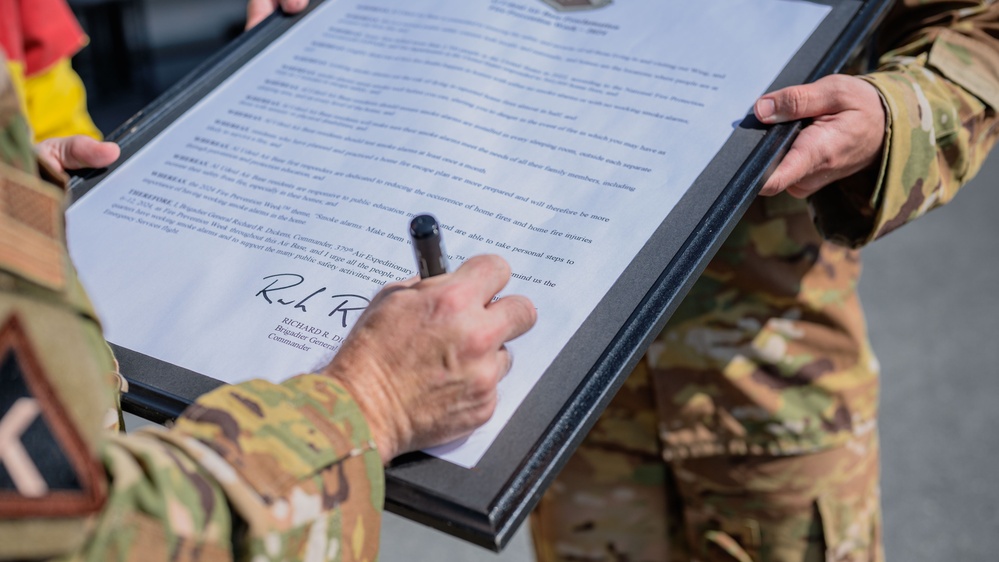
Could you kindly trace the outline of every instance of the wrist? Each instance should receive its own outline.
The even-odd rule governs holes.
[[[337,358],[322,373],[337,380],[352,396],[368,425],[372,440],[375,444],[384,465],[402,452],[403,436],[408,434],[406,426],[408,418],[402,414],[403,408],[381,382],[388,378],[373,374],[381,371],[377,367],[344,369],[338,363]]]

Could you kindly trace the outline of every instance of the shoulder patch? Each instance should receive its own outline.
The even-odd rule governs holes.
[[[56,291],[64,289],[67,279],[65,251],[63,245],[62,201],[64,195],[58,187],[46,184],[37,178],[0,161],[0,269],[5,269]]]
[[[49,379],[39,363],[17,316],[11,316],[0,328],[0,518],[65,517],[91,514],[103,505],[106,491],[102,467],[90,453],[67,413],[59,402]]]

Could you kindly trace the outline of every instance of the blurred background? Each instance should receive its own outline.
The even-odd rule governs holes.
[[[884,372],[881,427],[886,550],[889,559],[912,561],[960,560],[964,561],[995,560],[999,551],[999,410],[999,225],[999,157],[993,156],[977,179],[953,203],[883,239],[864,251],[865,273],[861,286],[873,341]],[[246,0],[70,0],[71,5],[92,42],[73,61],[87,87],[91,112],[98,126],[107,134],[242,31]],[[500,556],[389,514],[383,533],[383,562],[412,560],[465,561],[532,561],[529,538],[523,528]]]
[[[82,78],[88,92],[92,117],[99,128],[107,134],[243,31],[245,20],[246,0],[68,0],[69,4],[90,39],[90,44],[73,59],[73,65]]]

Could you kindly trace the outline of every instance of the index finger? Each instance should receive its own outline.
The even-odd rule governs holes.
[[[785,191],[802,180],[814,166],[815,157],[809,152],[807,143],[804,147],[796,140],[766,182],[759,193],[764,196],[773,196]]]
[[[490,302],[494,296],[505,287],[511,276],[511,270],[509,264],[502,258],[496,255],[478,255],[468,259],[449,277],[454,282],[467,283],[473,287],[479,301],[485,304]]]
[[[487,312],[498,317],[499,325],[505,329],[501,332],[504,343],[524,334],[534,326],[537,320],[537,311],[533,304],[527,297],[520,295],[509,295],[487,305]]]

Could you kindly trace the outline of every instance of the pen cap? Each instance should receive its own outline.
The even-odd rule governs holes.
[[[410,224],[410,232],[418,269],[422,278],[426,278],[447,273],[447,260],[439,225],[434,217],[428,214],[422,214],[413,218]]]
[[[439,238],[440,234],[439,230],[439,226],[436,220],[432,215],[426,214],[422,214],[413,218],[410,224],[410,235],[415,240],[423,240],[435,238]]]

